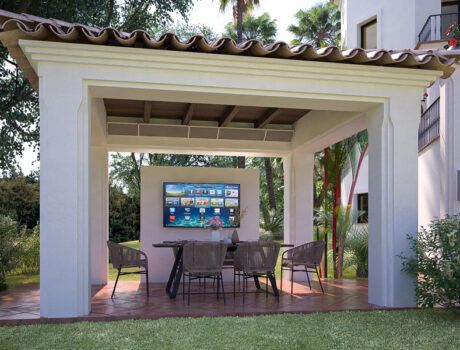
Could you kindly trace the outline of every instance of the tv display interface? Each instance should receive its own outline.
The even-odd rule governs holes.
[[[217,216],[221,218],[224,224],[224,228],[235,228],[240,226],[237,218],[240,208],[240,184],[198,183],[189,183],[165,182],[163,185],[163,200],[164,210],[163,227],[203,228],[207,220],[212,217]]]

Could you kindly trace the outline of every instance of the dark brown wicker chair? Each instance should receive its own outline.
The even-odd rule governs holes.
[[[217,298],[219,299],[220,288],[222,288],[222,292],[224,303],[226,303],[224,287],[222,276],[222,269],[227,250],[227,244],[222,242],[191,242],[184,245],[183,256],[183,299],[185,296],[185,278],[188,277],[188,284],[187,303],[190,304],[191,286],[191,281],[196,279],[201,280],[201,278],[211,278],[217,280]]]
[[[115,292],[120,275],[137,274],[146,274],[146,283],[147,297],[149,297],[149,290],[148,267],[148,259],[146,254],[142,251],[119,244],[113,242],[107,241],[107,245],[109,250],[109,258],[111,262],[113,267],[118,271],[115,283],[111,297],[113,299]],[[135,271],[123,272],[122,269],[127,268],[133,268],[133,267],[141,269],[139,271]]]
[[[253,242],[244,242],[239,244],[234,256],[234,266],[235,270],[234,277],[234,298],[235,296],[235,282],[236,276],[243,276],[243,304],[245,301],[245,295],[247,291],[247,279],[254,278],[265,277],[270,280],[274,294],[279,302],[279,293],[276,285],[275,272],[275,268],[280,248],[280,244],[276,242],[266,241],[255,241]],[[267,282],[266,291],[268,294],[268,284]]]
[[[293,277],[295,272],[306,272],[308,284],[311,291],[311,284],[309,274],[309,272],[317,274],[322,293],[324,294],[324,291],[319,273],[318,272],[318,267],[321,263],[324,252],[325,242],[323,241],[314,241],[290,249],[285,251],[282,256],[281,275],[281,284],[280,288],[282,291],[283,277],[283,270],[287,270],[291,271],[291,294],[293,294]],[[298,267],[304,267],[299,269]]]

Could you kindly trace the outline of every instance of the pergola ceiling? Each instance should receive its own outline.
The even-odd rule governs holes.
[[[291,140],[293,132],[293,124],[307,114],[311,110],[299,109],[245,106],[193,103],[153,101],[111,99],[105,98],[104,103],[106,109],[109,135],[149,136],[226,139],[245,140],[276,141],[287,142]]]

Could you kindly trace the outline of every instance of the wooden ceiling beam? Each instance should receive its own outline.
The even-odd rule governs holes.
[[[192,103],[190,103],[184,116],[182,120],[182,125],[189,125],[191,120],[192,120],[193,115],[195,108],[196,105]]]
[[[234,106],[230,108],[229,108],[226,114],[219,122],[219,127],[225,127],[229,125],[229,124],[234,118],[240,110],[242,108],[239,106]]]
[[[271,108],[267,110],[267,111],[260,119],[256,121],[255,126],[256,128],[260,129],[264,128],[269,124],[278,116],[281,111],[281,109],[277,108]]]
[[[143,120],[145,124],[149,124],[150,122],[151,113],[152,109],[152,102],[150,101],[145,101],[144,106],[144,111]]]

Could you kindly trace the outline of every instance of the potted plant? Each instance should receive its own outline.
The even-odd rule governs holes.
[[[457,24],[453,23],[448,28],[445,34],[448,40],[448,44],[443,47],[448,50],[459,49],[460,47],[458,46],[460,39],[460,28]]]
[[[215,216],[211,218],[205,223],[205,227],[210,230],[211,230],[211,240],[214,241],[220,241],[220,231],[222,230],[223,226],[223,222],[221,218],[217,216]]]

